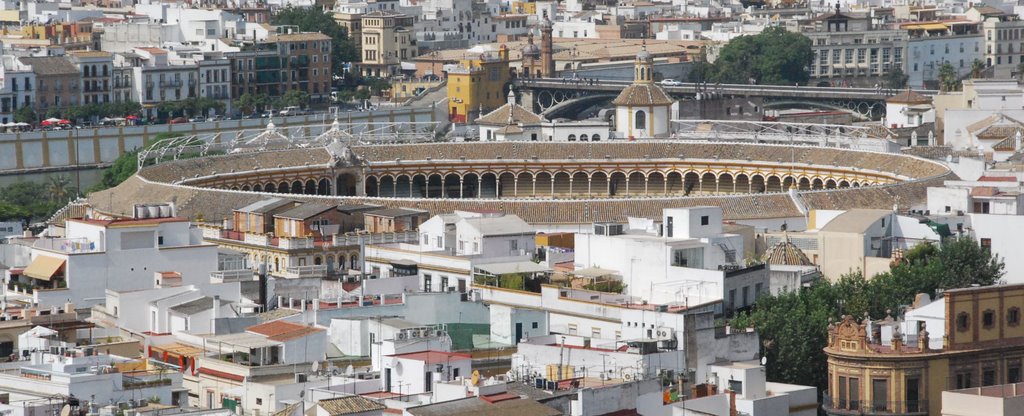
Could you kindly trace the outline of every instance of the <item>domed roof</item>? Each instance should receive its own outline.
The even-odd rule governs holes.
[[[786,238],[768,249],[764,256],[764,260],[768,265],[773,265],[808,266],[814,265],[802,251]]]
[[[613,105],[620,106],[671,106],[674,102],[664,91],[660,86],[652,83],[635,83],[626,87],[612,102]]]
[[[522,49],[522,53],[523,57],[539,57],[541,51],[539,47],[535,43],[530,42]]]

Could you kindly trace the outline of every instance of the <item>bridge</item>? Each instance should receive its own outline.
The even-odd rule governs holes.
[[[888,89],[860,88],[766,85],[681,83],[673,86],[661,86],[670,95],[680,100],[725,97],[763,97],[766,108],[805,105],[849,112],[868,118],[876,118],[884,114],[885,100],[898,91]],[[633,81],[622,80],[599,80],[593,83],[561,78],[540,78],[536,79],[518,79],[514,81],[515,87],[523,93],[522,103],[532,103],[534,109],[551,118],[578,110],[583,106],[614,97]],[[936,95],[936,90],[918,90],[917,92],[926,95]]]

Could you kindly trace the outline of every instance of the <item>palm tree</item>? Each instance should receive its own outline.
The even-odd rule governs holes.
[[[49,195],[51,202],[63,203],[64,201],[68,200],[71,190],[69,186],[71,181],[66,175],[55,175],[49,177],[46,186],[46,190]]]
[[[985,67],[984,63],[980,60],[976,59],[972,62],[971,71],[971,78],[982,78],[982,72],[984,71]]]

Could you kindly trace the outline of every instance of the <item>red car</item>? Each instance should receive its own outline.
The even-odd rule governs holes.
[[[187,123],[188,121],[186,118],[182,117],[178,117],[171,120],[170,120],[169,124],[176,124]]]

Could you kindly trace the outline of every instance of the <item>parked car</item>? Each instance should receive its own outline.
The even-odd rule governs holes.
[[[303,114],[303,110],[297,106],[288,106],[279,112],[279,115],[284,116],[292,116],[299,115]]]
[[[178,118],[171,119],[169,122],[169,124],[178,124],[187,123],[188,121],[186,118],[182,117],[176,117]]]
[[[682,82],[674,80],[675,79],[665,79],[660,82],[661,85],[666,86],[679,86],[683,85]]]
[[[207,120],[203,117],[199,116],[200,117],[194,117],[188,120],[190,122],[195,123],[204,122]]]

